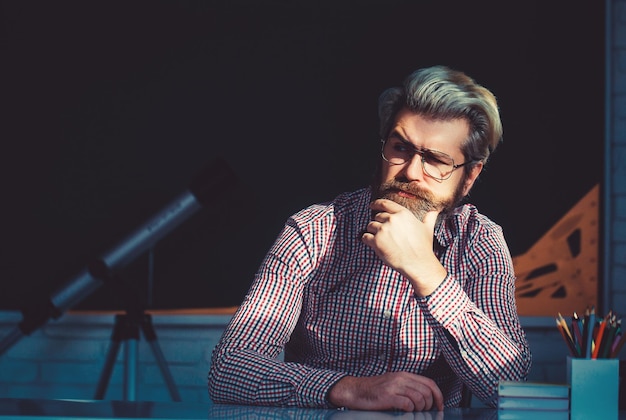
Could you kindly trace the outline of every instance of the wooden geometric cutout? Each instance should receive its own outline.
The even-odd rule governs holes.
[[[563,314],[571,314],[575,311],[580,315],[588,306],[597,305],[598,286],[599,226],[599,185],[596,185],[544,235],[525,253],[512,258],[517,277],[516,284],[516,298],[519,316],[554,316],[559,312]]]

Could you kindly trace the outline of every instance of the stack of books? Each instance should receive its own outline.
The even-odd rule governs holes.
[[[570,388],[568,384],[533,382],[501,381],[498,386],[498,401],[499,419],[531,419],[535,420],[544,419],[568,419],[569,415]]]

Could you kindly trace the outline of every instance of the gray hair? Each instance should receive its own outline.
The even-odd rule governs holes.
[[[406,78],[402,87],[391,88],[384,91],[379,98],[380,135],[383,140],[388,136],[397,114],[403,108],[432,119],[445,120],[463,118],[470,123],[470,135],[462,146],[462,151],[467,159],[486,162],[490,155],[502,139],[502,125],[495,96],[488,90],[463,73],[444,66],[434,66],[417,70]]]

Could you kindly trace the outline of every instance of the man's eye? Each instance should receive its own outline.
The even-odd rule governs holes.
[[[448,164],[448,162],[441,159],[437,156],[427,152],[428,153],[424,153],[423,157],[426,162],[434,165],[441,164]]]
[[[432,165],[445,165],[449,166],[453,165],[453,163],[449,157],[445,156],[440,156],[435,154],[431,152],[426,152],[428,153],[424,153],[424,160],[428,163]]]
[[[397,151],[398,152],[405,153],[409,151],[409,147],[401,143],[397,143],[393,145],[393,150]]]

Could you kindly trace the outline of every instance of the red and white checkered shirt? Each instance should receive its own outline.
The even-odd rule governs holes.
[[[290,218],[264,260],[247,295],[214,350],[209,375],[209,393],[215,403],[227,403],[311,407],[330,407],[326,395],[331,386],[345,375],[371,376],[393,371],[406,371],[434,378],[444,395],[446,407],[459,405],[462,382],[483,402],[495,406],[498,380],[525,380],[530,367],[531,356],[525,335],[520,325],[514,297],[515,277],[511,257],[500,226],[479,213],[474,206],[465,203],[436,228],[435,252],[449,275],[429,297],[416,297],[407,278],[385,265],[360,238],[371,217],[369,188],[339,195],[333,202],[310,206]]]

